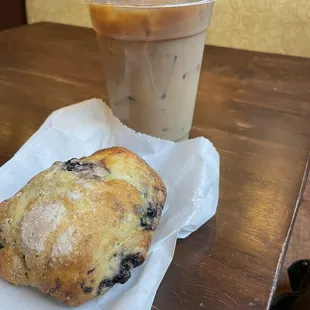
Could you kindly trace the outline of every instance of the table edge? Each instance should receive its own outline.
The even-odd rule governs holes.
[[[271,304],[276,291],[281,269],[283,265],[291,236],[297,216],[302,200],[304,191],[306,187],[307,182],[310,170],[310,151],[309,151],[307,156],[307,160],[305,165],[304,172],[298,195],[295,206],[294,212],[292,218],[282,249],[277,265],[271,290],[267,304],[267,310],[270,309]]]

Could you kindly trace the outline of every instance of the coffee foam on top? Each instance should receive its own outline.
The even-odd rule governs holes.
[[[205,31],[208,26],[212,14],[213,3],[208,3],[200,2],[200,5],[184,6],[160,6],[148,8],[144,7],[123,6],[115,5],[89,4],[90,14],[94,28],[98,34],[125,40],[149,40],[149,41],[170,39],[190,36]],[[159,2],[164,0],[154,0]]]
[[[112,1],[106,0],[84,0],[84,1],[92,4],[107,5],[113,5],[123,7],[157,7],[178,6],[185,6],[197,4],[210,3],[215,2],[215,0],[129,0],[110,0]]]

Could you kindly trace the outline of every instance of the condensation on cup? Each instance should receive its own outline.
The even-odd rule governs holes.
[[[135,0],[121,1],[85,1],[88,2],[89,10],[93,26],[97,34],[108,92],[109,104],[115,116],[128,126],[136,131],[164,139],[175,141],[187,139],[191,128],[204,49],[207,29],[211,18],[214,1],[209,0],[190,2],[184,0],[171,2],[162,0],[139,1]]]

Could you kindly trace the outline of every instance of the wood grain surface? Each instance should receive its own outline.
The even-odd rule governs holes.
[[[208,46],[205,52],[192,132],[192,137],[203,135],[211,140],[220,153],[221,163],[220,200],[216,216],[200,229],[184,240],[178,241],[173,261],[166,274],[155,298],[153,310],[193,309],[266,309],[273,295],[278,275],[284,256],[301,195],[301,186],[305,179],[305,170],[310,144],[310,59],[306,59],[264,54]],[[42,123],[53,110],[93,97],[107,97],[95,34],[89,29],[46,23],[40,23],[0,33],[0,162],[5,163]]]

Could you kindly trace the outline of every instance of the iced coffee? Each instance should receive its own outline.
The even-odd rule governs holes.
[[[191,128],[206,36],[206,31],[212,14],[213,2],[208,0],[197,2],[176,2],[170,3],[153,0],[151,6],[148,1],[143,4],[132,2],[119,1],[115,4],[104,2],[89,2],[89,9],[93,26],[97,34],[108,92],[110,105],[114,114],[127,126],[137,131],[168,140],[177,141],[187,138]]]

